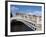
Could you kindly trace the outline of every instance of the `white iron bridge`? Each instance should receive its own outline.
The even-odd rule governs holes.
[[[20,21],[29,27],[33,30],[37,30],[37,27],[35,23],[31,21],[21,17],[12,17],[10,20],[10,21],[15,20]]]

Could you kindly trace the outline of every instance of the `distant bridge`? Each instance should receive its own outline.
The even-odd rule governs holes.
[[[13,17],[9,20],[11,21],[14,20],[21,21],[22,22],[33,30],[37,30],[37,27],[35,23],[31,21],[21,17]]]

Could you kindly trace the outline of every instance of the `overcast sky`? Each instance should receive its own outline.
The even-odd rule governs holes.
[[[40,6],[34,6],[22,5],[12,5],[11,4],[10,9],[14,17],[17,11],[18,12],[26,14],[24,13],[28,14],[31,14],[39,16],[41,16],[42,11],[42,7]]]

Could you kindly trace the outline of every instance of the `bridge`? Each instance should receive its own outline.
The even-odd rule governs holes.
[[[14,20],[21,21],[22,22],[30,28],[35,31],[36,29],[37,31],[37,27],[35,23],[27,19],[20,17],[19,17],[15,16],[17,17],[13,17],[9,20],[11,21]]]

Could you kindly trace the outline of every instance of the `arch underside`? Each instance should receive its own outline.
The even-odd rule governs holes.
[[[14,20],[11,21],[11,32],[15,32],[22,31],[35,31],[29,27],[22,22],[14,19]]]

